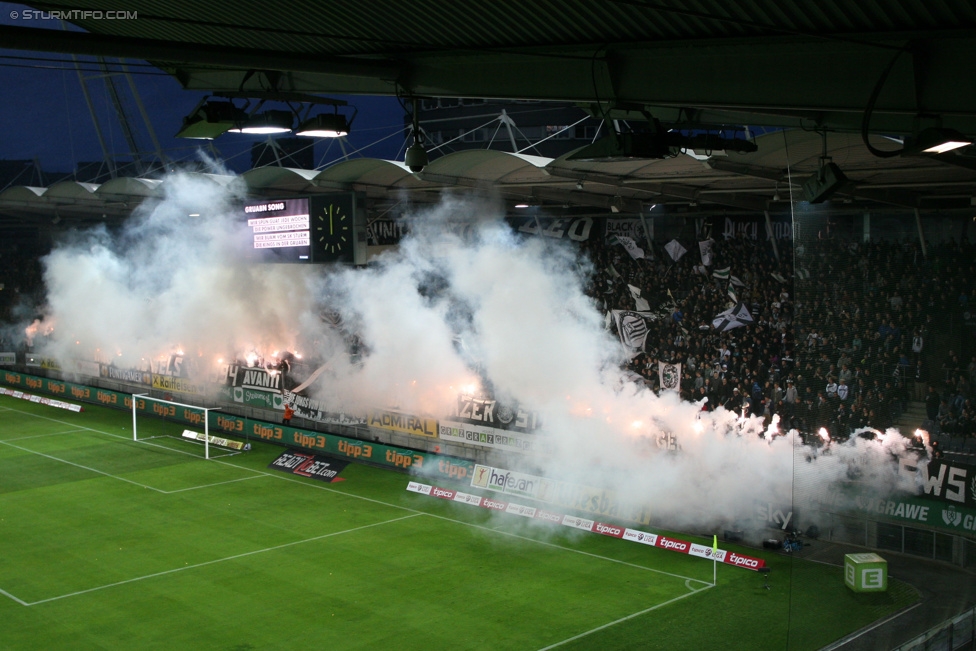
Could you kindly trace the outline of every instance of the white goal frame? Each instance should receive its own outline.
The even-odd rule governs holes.
[[[211,458],[210,454],[209,413],[212,411],[220,411],[220,408],[206,408],[196,405],[192,405],[154,397],[149,394],[132,394],[133,441],[139,442],[137,430],[137,398],[145,398],[159,403],[189,408],[203,412],[204,430],[203,442],[205,455],[204,459],[208,460]],[[226,454],[220,454],[219,457],[236,455],[241,451],[230,451]],[[143,441],[161,437],[147,437],[142,440]],[[199,443],[198,439],[193,441]]]

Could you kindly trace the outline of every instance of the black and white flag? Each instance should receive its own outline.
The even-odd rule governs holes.
[[[742,303],[737,303],[736,305],[722,312],[715,317],[712,322],[712,327],[721,332],[725,332],[732,329],[750,324],[754,322],[753,317],[748,307]]]
[[[680,391],[681,368],[681,364],[674,364],[658,362],[659,372],[659,379],[661,390],[669,390]]]
[[[628,350],[632,358],[642,351],[648,332],[648,322],[657,318],[650,313],[625,310],[611,310],[621,342]]]

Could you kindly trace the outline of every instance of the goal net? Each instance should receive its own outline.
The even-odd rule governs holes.
[[[210,412],[218,410],[214,408],[205,408],[152,397],[145,394],[132,395],[133,441],[146,442],[182,452],[199,455],[206,459],[235,455],[250,449],[249,443],[210,434]]]

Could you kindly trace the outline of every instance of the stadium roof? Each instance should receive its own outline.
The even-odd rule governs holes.
[[[918,114],[939,116],[947,125],[976,137],[976,8],[970,0],[589,0],[503,2],[480,0],[387,0],[273,4],[244,1],[134,0],[124,3],[131,19],[111,20],[88,12],[104,10],[103,2],[86,1],[34,3],[41,10],[79,13],[65,15],[89,33],[0,26],[0,41],[8,48],[148,59],[180,80],[185,88],[207,91],[265,91],[565,100],[648,111],[661,121],[697,124],[742,124],[859,130],[874,87],[881,85],[869,127],[878,133],[911,133]]]
[[[566,100],[579,103],[598,117],[646,121],[650,116],[675,129],[700,130],[747,125],[795,128],[759,136],[755,154],[700,152],[704,156],[591,162],[543,159],[484,150],[456,152],[433,161],[421,174],[412,174],[400,163],[369,159],[349,160],[319,171],[260,168],[243,175],[251,191],[262,194],[302,194],[351,188],[368,193],[377,212],[398,201],[431,201],[447,188],[490,186],[509,202],[534,202],[634,212],[651,203],[681,202],[727,209],[762,210],[796,198],[803,181],[820,167],[825,132],[828,155],[850,180],[836,196],[875,208],[968,209],[976,194],[976,157],[963,152],[936,156],[878,158],[862,143],[862,127],[875,150],[901,148],[882,135],[905,136],[928,126],[950,127],[976,138],[976,8],[970,0],[694,0],[590,0],[498,2],[438,0],[267,4],[254,2],[134,0],[125,4],[129,19],[108,20],[91,13],[60,14],[87,32],[0,26],[0,40],[7,48],[146,59],[175,76],[187,90],[270,96],[286,92]],[[118,179],[100,186],[65,182],[48,188],[11,188],[0,194],[3,224],[64,216],[94,220],[121,216],[162,187],[148,179]],[[39,10],[63,12],[104,11],[95,1],[34,3]]]
[[[699,210],[743,211],[786,210],[791,202],[801,201],[801,183],[819,168],[822,142],[820,134],[801,131],[779,131],[757,137],[758,151],[750,154],[713,155],[703,160],[686,154],[661,160],[624,160],[613,162],[572,161],[566,156],[554,159],[488,150],[463,150],[433,160],[421,174],[412,174],[402,162],[373,159],[350,159],[320,171],[272,167],[257,168],[240,175],[248,190],[255,195],[283,197],[352,190],[367,194],[372,218],[398,203],[421,204],[437,201],[444,191],[460,188],[481,190],[498,195],[510,206],[517,203],[591,208],[596,212],[636,213],[656,204],[697,204]],[[857,135],[829,134],[827,151],[851,182],[835,196],[860,210],[890,207],[925,211],[969,210],[976,191],[976,171],[924,157],[881,159],[870,155]],[[166,181],[136,178],[118,178],[100,185],[65,181],[46,188],[19,186],[0,191],[0,226],[35,224],[55,219],[95,222],[125,218],[144,200],[164,194]],[[217,181],[228,183],[231,177],[207,175]],[[883,138],[873,137],[875,146],[885,147]]]

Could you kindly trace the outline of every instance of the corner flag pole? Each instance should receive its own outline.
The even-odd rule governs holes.
[[[713,546],[712,550],[713,562],[713,587],[717,585],[717,550],[718,552],[717,543],[717,535],[713,533]]]

